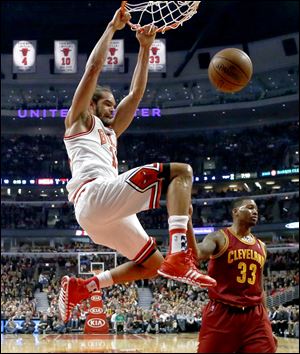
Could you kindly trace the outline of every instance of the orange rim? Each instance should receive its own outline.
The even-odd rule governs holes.
[[[180,24],[176,23],[174,23],[169,25],[164,28],[158,28],[160,29],[156,30],[156,33],[162,33],[172,29],[174,29],[180,26],[182,24],[178,23]],[[139,27],[142,27],[136,24],[134,24],[129,21],[128,22],[128,23],[131,27],[134,30],[138,30]]]

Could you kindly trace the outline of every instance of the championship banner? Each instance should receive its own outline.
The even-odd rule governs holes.
[[[77,58],[78,44],[77,40],[55,40],[54,43],[54,73],[61,73],[70,74],[77,73]]]
[[[13,73],[32,73],[36,72],[36,40],[24,41],[26,40],[13,40]]]
[[[123,73],[124,71],[124,40],[122,39],[115,39],[110,42],[110,44],[106,60],[102,71],[105,72],[118,72]]]
[[[156,72],[165,73],[166,71],[166,40],[164,39],[155,39],[150,49],[149,66],[149,71],[152,72]]]

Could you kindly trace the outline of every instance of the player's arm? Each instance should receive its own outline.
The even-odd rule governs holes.
[[[136,36],[140,44],[140,47],[137,62],[132,79],[129,93],[119,104],[116,110],[115,119],[111,126],[114,130],[118,138],[125,130],[126,130],[133,120],[135,113],[144,94],[148,78],[148,70],[149,62],[150,48],[155,38],[156,32],[156,26],[147,25],[143,27],[137,32]]]
[[[224,236],[219,232],[214,232],[210,233],[204,238],[202,242],[197,244],[196,239],[194,233],[192,222],[192,217],[193,209],[191,204],[189,211],[189,217],[187,233],[187,239],[188,247],[192,249],[193,254],[198,263],[209,259],[211,255],[218,252],[225,244]]]
[[[80,117],[84,117],[87,113],[93,94],[95,90],[98,78],[105,62],[109,46],[115,32],[124,28],[126,23],[130,18],[130,14],[126,12],[127,13],[122,14],[120,9],[116,11],[116,12],[111,22],[107,26],[104,32],[91,53],[86,64],[85,71],[81,80],[75,92],[70,109],[66,118],[65,123],[66,128],[70,128]]]
[[[225,244],[225,239],[223,235],[218,231],[217,232],[213,232],[206,235],[202,242],[197,244],[198,248],[198,257],[199,261],[203,261],[207,260],[213,255],[219,252],[220,248],[221,250]]]

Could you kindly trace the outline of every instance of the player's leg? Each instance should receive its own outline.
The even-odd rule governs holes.
[[[220,303],[210,301],[204,308],[202,316],[202,322],[199,334],[197,353],[237,353],[240,346],[241,331],[243,331],[237,315],[233,315],[229,313],[224,305]]]
[[[193,238],[195,234],[191,233],[187,234],[187,226],[189,218],[189,210],[191,203],[191,194],[193,179],[193,172],[190,165],[182,163],[170,163],[170,174],[169,183],[167,191],[167,203],[169,231],[170,238],[168,255],[158,271],[159,274],[166,277],[193,285],[204,286],[216,286],[216,281],[210,277],[201,273],[197,268],[194,262],[193,252],[188,247],[187,237]],[[189,244],[193,243],[190,240]]]
[[[243,345],[239,349],[239,353],[275,353],[277,349],[277,346],[274,339],[271,324],[267,313],[262,304],[257,306],[251,310],[248,315],[249,319],[248,318],[247,324],[243,333],[243,339],[242,341]]]
[[[61,317],[64,322],[68,322],[72,312],[72,309],[79,303],[88,298],[92,292],[117,284],[122,284],[142,279],[149,279],[158,276],[157,271],[163,260],[163,257],[159,250],[155,250],[146,260],[139,264],[132,261],[129,261],[110,270],[106,270],[106,271],[90,278],[86,279],[64,276],[61,282],[61,288],[59,296],[59,309]]]
[[[163,261],[163,257],[159,250],[156,250],[151,256],[142,263],[138,264],[132,261],[127,262],[115,268],[110,271],[113,282],[113,284],[120,284],[124,283],[138,280],[143,279],[149,279],[158,276],[157,270]]]
[[[124,283],[137,280],[151,278],[157,276],[157,270],[163,262],[163,256],[157,248],[155,239],[153,237],[149,237],[139,221],[136,215],[132,215],[118,220],[108,225],[103,230],[97,230],[97,234],[91,234],[92,240],[96,243],[103,244],[107,247],[116,250],[130,261],[116,267],[116,268],[109,270],[112,283],[108,284],[102,280],[102,276],[105,272],[99,275],[100,287],[103,288],[118,283]]]
[[[87,186],[85,191],[81,194],[75,209],[77,219],[82,227],[90,234],[97,234],[97,232],[88,232],[94,229],[96,224],[99,229],[120,219],[144,210],[158,208],[161,195],[166,193],[170,240],[169,256],[158,271],[160,275],[190,284],[201,286],[216,286],[215,280],[201,273],[195,265],[191,250],[187,248],[186,236],[193,178],[192,168],[188,164],[178,163],[163,164],[159,163],[137,167],[120,175],[114,180],[108,180],[98,179]],[[194,237],[191,233],[188,237]]]
[[[116,250],[130,260],[130,261],[118,266],[113,269],[104,271],[97,275],[87,279],[63,277],[61,284],[62,285],[59,298],[59,307],[61,316],[65,322],[69,319],[73,307],[78,303],[89,297],[91,292],[116,284],[120,284],[137,280],[151,278],[157,276],[157,270],[163,261],[163,257],[156,247],[155,239],[149,237],[138,220],[135,214],[121,219],[102,227],[94,223],[92,225],[86,225],[90,236],[94,242]]]

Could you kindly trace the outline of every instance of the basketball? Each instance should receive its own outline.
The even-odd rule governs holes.
[[[237,92],[243,89],[248,84],[251,79],[253,71],[253,68],[251,60],[247,54],[243,51],[239,49],[235,48],[226,48],[216,53],[211,60],[208,69],[208,73],[209,79],[212,84],[217,90],[228,93],[230,92],[232,93]]]

